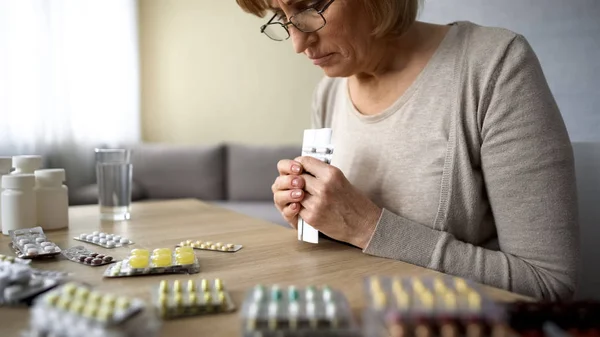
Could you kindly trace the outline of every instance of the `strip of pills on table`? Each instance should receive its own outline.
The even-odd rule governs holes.
[[[18,258],[13,256],[9,256],[1,254],[0,255],[0,261],[5,261],[11,263],[15,263],[28,264],[32,261]]]
[[[207,314],[229,312],[236,308],[229,293],[227,292],[221,279],[217,279],[212,280],[204,279],[190,279],[186,281],[176,280],[170,282],[166,280],[161,281],[154,291],[154,303],[163,318],[174,318]]]
[[[85,233],[81,233],[78,237],[74,237],[74,239],[85,242],[90,243],[106,248],[112,248],[121,247],[127,245],[133,244],[133,241],[125,237],[119,235],[102,232],[95,231],[91,234]]]
[[[55,256],[61,253],[61,249],[54,243],[47,239],[41,227],[34,227],[34,228],[14,230],[10,232],[11,239],[13,247],[19,258],[31,259]]]
[[[186,240],[178,244],[178,246],[183,247],[192,247],[193,249],[204,250],[216,251],[225,252],[236,252],[240,250],[243,246],[230,243],[214,242],[210,241],[192,240]]]
[[[90,322],[93,322],[94,332],[103,336],[114,335],[125,336],[124,331],[131,331],[132,326],[128,323],[136,324],[132,319],[140,316],[136,314],[145,309],[144,302],[138,299],[121,296],[109,293],[102,293],[80,284],[70,282],[49,292],[36,301],[31,311],[32,319],[36,323],[32,328],[41,335],[72,336],[82,336],[89,333]],[[63,324],[57,324],[57,322],[70,322]],[[137,324],[146,323],[137,321]]]
[[[358,336],[358,326],[354,320],[347,300],[342,293],[326,286],[322,287],[309,286],[303,287],[290,286],[283,288],[277,285],[265,286],[259,284],[248,292],[244,301],[241,315],[246,335],[254,335],[273,332],[277,335],[285,336],[299,330],[305,331],[305,335],[336,336]]]
[[[35,274],[33,269],[28,265],[4,261],[0,261],[0,305],[17,305],[24,304],[30,299],[56,286],[57,282],[56,280],[38,276]]]
[[[72,261],[87,265],[94,266],[99,266],[108,264],[114,262],[114,258],[110,255],[100,254],[92,251],[82,246],[76,246],[63,251],[63,255],[68,259]]]
[[[152,251],[145,249],[133,249],[128,258],[118,262],[115,265],[108,267],[104,274],[105,277],[122,277],[153,274],[151,275],[181,273],[197,273],[200,271],[199,262],[191,247],[177,247],[174,251],[169,248],[157,248]]]

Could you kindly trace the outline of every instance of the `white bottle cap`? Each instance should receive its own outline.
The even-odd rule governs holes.
[[[37,182],[41,185],[45,185],[62,184],[66,179],[66,174],[64,169],[43,169],[39,170],[35,170],[34,174]]]
[[[38,155],[21,155],[19,156],[13,156],[12,161],[13,167],[21,170],[19,171],[32,172],[41,168],[43,163],[42,157]]]
[[[9,173],[12,168],[12,157],[0,157],[0,174],[5,174]]]
[[[2,188],[7,189],[32,189],[35,185],[35,176],[32,174],[14,174],[12,175],[6,175],[2,176]]]

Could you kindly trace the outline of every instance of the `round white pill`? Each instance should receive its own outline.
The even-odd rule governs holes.
[[[97,235],[100,233],[97,231],[95,231],[91,234],[93,235]]]
[[[115,241],[118,241],[122,238],[121,237],[120,235],[114,235],[114,237],[113,237]]]
[[[125,238],[122,238],[118,241],[122,244],[127,244],[129,243],[129,239]]]
[[[115,246],[115,242],[112,240],[108,240],[106,243],[106,245],[110,248],[116,247]]]
[[[18,245],[24,245],[31,242],[29,241],[31,240],[25,239],[20,239],[18,243],[20,244]]]
[[[86,240],[91,241],[93,240],[93,236],[92,234],[88,234],[87,236],[86,234]]]
[[[94,236],[92,240],[94,243],[98,243],[100,239],[98,236]]]
[[[44,242],[46,240],[44,239],[45,238],[39,237],[34,240],[38,243]]]
[[[115,236],[112,234],[107,234],[106,237],[107,240],[111,239]]]
[[[54,243],[50,242],[43,242],[40,244],[42,247],[53,246],[54,246]]]
[[[88,235],[84,233],[80,235],[79,238],[83,240],[85,240],[87,236]]]
[[[35,248],[36,246],[37,245],[30,243],[25,244],[23,247],[25,250],[32,248]]]
[[[106,233],[102,232],[97,235],[101,238],[102,238],[106,237]]]
[[[31,256],[36,255],[38,254],[38,250],[35,248],[30,248],[26,250],[26,255]]]
[[[50,253],[55,251],[55,247],[53,246],[45,246],[44,249],[45,252]]]
[[[106,244],[107,241],[106,238],[100,238],[99,243],[104,244]]]

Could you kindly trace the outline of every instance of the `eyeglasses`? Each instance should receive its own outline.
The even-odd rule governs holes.
[[[313,8],[307,8],[291,16],[287,23],[275,22],[274,21],[278,14],[275,14],[265,25],[261,26],[261,33],[265,34],[271,39],[275,41],[283,41],[289,39],[290,35],[288,28],[289,25],[293,25],[297,29],[302,32],[307,33],[315,32],[323,28],[327,23],[322,13],[336,0],[331,0],[320,10]]]

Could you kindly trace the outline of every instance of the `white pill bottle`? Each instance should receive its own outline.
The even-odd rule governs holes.
[[[69,226],[68,207],[68,188],[63,183],[66,179],[65,169],[43,169],[41,170],[35,170],[35,194],[37,211],[37,225],[42,227],[43,230],[55,230],[65,228]]]
[[[36,226],[36,221],[37,217],[36,210],[36,201],[34,189],[35,183],[35,176],[32,174],[12,174],[2,176],[2,184],[3,190],[1,194],[2,212],[2,233],[8,236],[10,230],[31,228]]]
[[[0,196],[3,190],[1,181],[2,177],[3,176],[9,174],[12,168],[12,157],[0,157]],[[2,208],[1,197],[0,199],[0,231],[2,227],[2,224],[1,215],[2,213]]]
[[[36,155],[21,155],[17,156],[12,156],[12,166],[16,169],[10,174],[34,174],[34,171],[41,168],[43,164],[43,160],[42,156]]]

